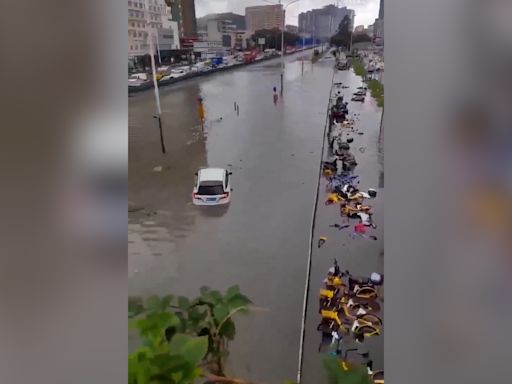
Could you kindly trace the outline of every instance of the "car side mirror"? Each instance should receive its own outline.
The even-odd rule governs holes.
[[[230,172],[227,174],[231,175],[234,173]]]

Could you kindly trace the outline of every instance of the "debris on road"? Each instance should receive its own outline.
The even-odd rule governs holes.
[[[345,229],[350,227],[351,226],[350,224],[346,224],[342,225],[335,223],[337,224],[329,225],[329,227],[335,228],[339,230]]]
[[[320,248],[324,245],[327,240],[327,237],[320,237],[318,241],[318,248]]]

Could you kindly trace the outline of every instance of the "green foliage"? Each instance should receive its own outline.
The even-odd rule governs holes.
[[[258,38],[265,38],[265,43],[264,48],[267,49],[267,48],[272,49],[281,50],[281,44],[282,34],[280,28],[276,28],[272,29],[264,29],[255,31],[253,35],[251,36],[251,40],[258,44]],[[294,46],[301,39],[299,35],[285,31],[284,34],[284,41],[285,45]]]
[[[129,298],[130,327],[137,329],[144,345],[129,355],[129,384],[192,384],[204,373],[205,368],[217,375],[223,375],[225,358],[229,355],[226,347],[227,341],[235,339],[236,329],[232,317],[239,312],[247,312],[251,301],[241,293],[238,286],[232,286],[224,294],[206,287],[201,288],[201,295],[192,301],[185,297],[167,296],[163,297],[153,296],[144,301],[139,298]]]
[[[327,374],[328,384],[372,384],[372,381],[369,376],[365,369],[359,366],[350,366],[350,369],[346,370],[343,369],[339,360],[333,357],[329,357],[324,360],[324,366]]]
[[[362,61],[358,59],[354,60],[353,60],[352,64],[355,74],[364,78],[366,73],[364,65]]]
[[[376,100],[379,107],[383,107],[384,103],[384,88],[382,83],[375,79],[372,79],[368,81],[368,87],[370,90],[372,97]]]
[[[375,79],[367,80],[367,84],[370,91],[371,95],[376,101],[379,107],[384,107],[384,88],[382,83]],[[356,75],[366,78],[366,71],[363,62],[359,59],[352,61],[352,66]]]
[[[351,35],[350,26],[350,18],[346,15],[340,23],[338,31],[335,35],[331,37],[330,42],[331,46],[342,47],[349,48],[350,44]]]
[[[372,38],[368,35],[365,33],[359,33],[353,35],[353,39],[352,40],[353,44],[363,42],[372,42]]]

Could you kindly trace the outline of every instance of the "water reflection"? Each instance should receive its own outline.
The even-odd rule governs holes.
[[[225,205],[215,206],[211,206],[198,207],[198,211],[200,215],[205,217],[216,218],[224,216],[228,211],[229,207],[229,203]]]

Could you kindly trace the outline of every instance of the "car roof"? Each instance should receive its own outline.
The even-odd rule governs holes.
[[[221,168],[204,168],[199,170],[198,175],[199,181],[209,181],[207,180],[213,181],[211,180],[218,181],[223,181],[225,176],[225,169]]]

